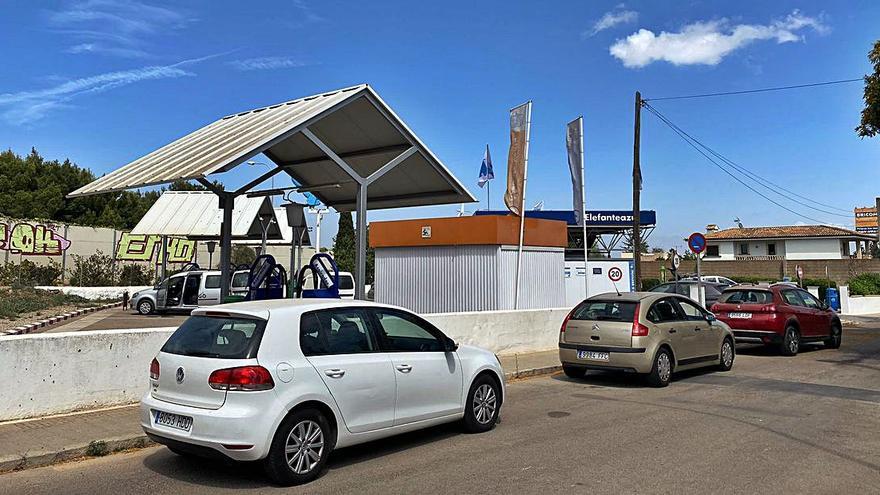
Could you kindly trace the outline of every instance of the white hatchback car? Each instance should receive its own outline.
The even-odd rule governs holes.
[[[467,431],[482,432],[492,429],[498,419],[505,392],[502,368],[492,352],[468,346],[459,346],[426,320],[404,309],[362,301],[288,300],[242,302],[198,309],[173,333],[150,365],[150,389],[141,400],[141,425],[149,437],[179,454],[220,455],[239,461],[262,460],[269,477],[284,486],[311,481],[319,475],[332,450],[438,424],[462,420]]]

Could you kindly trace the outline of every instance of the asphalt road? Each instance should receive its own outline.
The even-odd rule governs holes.
[[[0,492],[19,495],[42,493],[86,494],[107,493],[194,494],[205,493],[501,493],[880,493],[880,330],[876,329],[846,329],[844,347],[838,351],[815,348],[788,359],[760,349],[741,348],[731,373],[707,371],[679,375],[667,389],[651,389],[624,375],[593,374],[577,382],[558,375],[511,383],[501,425],[486,435],[465,435],[454,424],[335,452],[323,477],[306,486],[282,489],[270,485],[257,465],[226,465],[221,462],[179,457],[160,447],[0,476]]]

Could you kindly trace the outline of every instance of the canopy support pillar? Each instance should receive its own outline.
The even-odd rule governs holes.
[[[357,196],[357,206],[356,215],[357,219],[356,242],[356,274],[355,299],[363,300],[366,299],[365,283],[366,277],[367,228],[367,192],[368,186],[366,182],[359,184]]]
[[[219,200],[219,205],[222,210],[222,219],[220,235],[220,266],[221,276],[220,280],[221,298],[221,303],[226,299],[229,294],[232,275],[230,271],[232,243],[232,220],[235,194],[226,191],[217,193]]]

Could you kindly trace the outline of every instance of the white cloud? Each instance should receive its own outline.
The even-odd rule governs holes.
[[[685,26],[678,32],[662,32],[658,35],[651,31],[643,28],[624,39],[616,41],[610,48],[610,54],[618,59],[627,67],[634,68],[643,67],[657,61],[664,61],[677,65],[715,65],[721,62],[725,56],[756,41],[774,40],[778,43],[802,41],[804,38],[800,31],[809,28],[821,34],[827,32],[828,28],[822,23],[820,18],[806,16],[796,10],[784,18],[773,21],[766,25],[740,24],[731,26],[727,19],[697,22]]]
[[[185,27],[191,20],[181,12],[136,1],[104,0],[81,0],[70,4],[65,8],[48,12],[48,22],[57,32],[70,38],[75,44],[67,49],[68,53],[87,53],[108,55],[128,58],[149,56],[143,49],[150,37],[167,33]]]
[[[149,66],[129,70],[109,72],[92,76],[63,81],[53,86],[41,89],[29,90],[12,93],[0,93],[0,117],[14,125],[31,124],[46,116],[49,112],[71,106],[70,102],[82,96],[103,92],[144,81],[195,76],[194,73],[183,68],[224,54],[216,54],[198,58],[184,60],[174,64],[162,66]]]
[[[607,12],[599,19],[594,24],[591,29],[583,33],[583,37],[591,37],[602,31],[609,29],[622,24],[626,24],[634,22],[638,19],[638,12],[630,10],[621,10],[623,6],[618,6],[617,9]]]
[[[292,68],[301,67],[308,64],[286,57],[274,56],[262,57],[239,60],[228,61],[227,64],[240,71],[269,70]]]

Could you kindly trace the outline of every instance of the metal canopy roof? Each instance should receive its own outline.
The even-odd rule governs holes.
[[[88,195],[167,183],[181,179],[201,179],[211,174],[230,170],[262,151],[304,188],[323,186],[312,191],[323,203],[341,211],[355,210],[358,185],[350,171],[365,179],[376,171],[380,172],[369,184],[367,209],[456,203],[477,201],[468,191],[394,113],[369,86],[364,84],[227,116],[122,167],[71,193],[71,197]],[[340,165],[338,159],[343,160],[350,170]]]
[[[132,230],[132,234],[159,234],[173,236],[182,236],[192,239],[219,239],[222,211],[218,205],[218,198],[214,193],[207,191],[165,191]],[[241,196],[234,199],[232,222],[232,238],[237,239],[261,239],[262,234],[259,215],[271,215],[276,221],[268,228],[267,239],[282,239],[282,235],[275,212],[268,197],[252,198]]]

